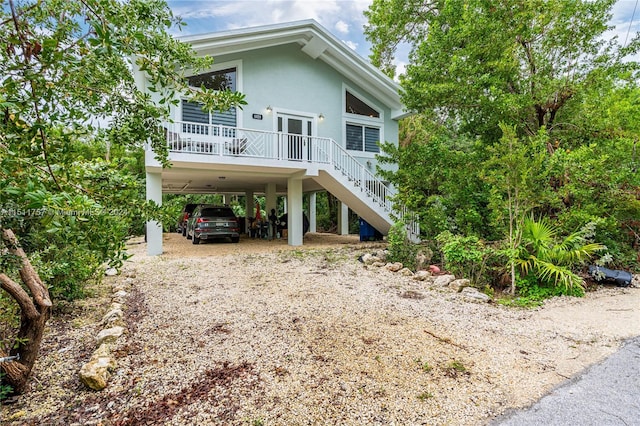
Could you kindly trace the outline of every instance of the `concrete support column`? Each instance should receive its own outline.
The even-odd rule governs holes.
[[[338,235],[348,235],[349,231],[348,214],[348,206],[340,201],[340,208],[338,212]]]
[[[245,202],[246,218],[245,229],[248,235],[250,228],[250,223],[249,218],[255,216],[255,210],[254,195],[253,191],[245,191]]]
[[[147,253],[148,255],[153,256],[162,254],[163,250],[162,245],[162,225],[156,221],[148,221],[146,225]],[[161,173],[156,173],[146,172],[146,199],[149,201],[154,201],[157,205],[162,205],[162,177]]]
[[[315,233],[317,230],[316,221],[317,223],[316,212],[316,200],[317,202],[316,192],[309,193],[309,232]]]
[[[288,184],[287,201],[288,211],[287,211],[288,244],[292,246],[299,246],[303,244],[303,204],[302,179],[288,178]]]

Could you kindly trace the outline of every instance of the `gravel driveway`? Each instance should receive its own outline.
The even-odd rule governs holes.
[[[474,425],[486,423],[509,408],[528,406],[558,384],[615,351],[623,339],[640,334],[640,289],[603,288],[582,299],[558,298],[537,309],[525,310],[469,301],[451,290],[432,287],[381,268],[368,268],[356,260],[360,254],[380,247],[382,243],[359,243],[357,238],[309,234],[303,247],[291,248],[283,241],[242,240],[239,244],[221,243],[193,244],[177,234],[166,234],[164,256],[146,257],[144,244],[132,245],[134,256],[125,266],[123,276],[134,276],[127,308],[129,334],[117,346],[118,367],[106,390],[99,393],[86,390],[77,382],[77,371],[91,349],[96,326],[77,319],[104,314],[99,302],[74,308],[65,320],[76,325],[64,327],[54,320],[34,376],[35,390],[2,409],[5,418],[24,410],[12,424],[203,425]]]

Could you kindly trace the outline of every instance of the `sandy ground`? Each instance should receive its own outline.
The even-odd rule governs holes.
[[[535,309],[508,308],[494,303],[475,303],[448,289],[437,288],[379,268],[368,268],[356,260],[359,255],[384,247],[384,243],[359,243],[357,236],[306,235],[303,247],[288,247],[285,242],[244,239],[238,244],[213,242],[196,246],[177,234],[164,235],[165,255],[146,257],[144,244],[134,240],[131,249],[134,257],[125,265],[122,276],[107,279],[106,284],[134,276],[127,310],[129,333],[117,346],[118,366],[106,390],[98,393],[86,390],[77,380],[77,371],[93,350],[92,338],[100,329],[99,320],[106,307],[104,294],[69,308],[52,321],[35,371],[31,392],[2,407],[2,418],[10,424],[195,425],[474,425],[486,423],[509,409],[529,405],[562,382],[617,350],[624,339],[640,334],[640,288],[603,287],[581,299],[558,297]]]

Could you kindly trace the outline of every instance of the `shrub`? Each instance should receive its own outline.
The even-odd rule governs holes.
[[[483,275],[486,271],[487,260],[495,254],[493,249],[487,246],[476,236],[466,236],[455,235],[448,231],[444,231],[435,238],[439,244],[443,262],[445,268],[458,277],[464,277],[476,284],[483,282]]]
[[[534,280],[540,288],[547,286],[558,287],[561,294],[574,295],[583,295],[583,279],[574,272],[572,268],[581,264],[597,252],[605,249],[604,245],[588,242],[594,235],[595,223],[590,223],[584,226],[579,230],[561,239],[558,235],[560,231],[546,219],[536,220],[529,218],[525,220],[522,232],[522,241],[519,252],[515,261],[523,276],[528,280]]]
[[[400,221],[394,224],[391,228],[388,235],[388,260],[392,262],[401,262],[406,267],[412,270],[416,270],[416,256],[418,252],[418,247],[408,239],[406,225]]]

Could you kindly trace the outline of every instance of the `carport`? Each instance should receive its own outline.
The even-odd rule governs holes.
[[[153,152],[149,151],[146,154],[146,183],[147,199],[162,205],[162,193],[185,194],[222,194],[226,202],[234,195],[244,196],[246,201],[245,208],[247,212],[255,212],[255,196],[264,196],[266,200],[266,211],[276,208],[278,197],[285,197],[285,205],[289,218],[287,244],[293,246],[303,245],[303,195],[309,194],[309,232],[316,232],[316,193],[325,189],[313,179],[318,173],[317,167],[312,167],[307,163],[283,164],[282,160],[273,164],[263,160],[259,162],[252,158],[240,157],[225,157],[225,163],[216,162],[216,157],[190,153],[171,153],[172,167],[163,169],[153,156]],[[152,221],[147,224],[148,255],[157,255],[162,253],[162,228],[159,223]],[[343,203],[338,220],[341,235],[348,235],[348,207]]]

